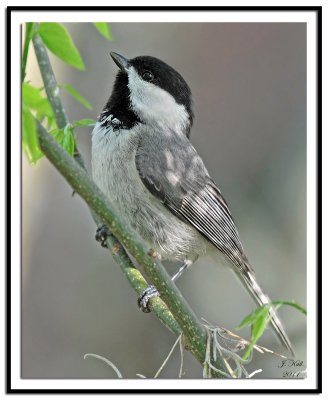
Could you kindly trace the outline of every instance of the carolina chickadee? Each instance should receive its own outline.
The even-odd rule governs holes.
[[[193,117],[191,91],[182,76],[171,67],[159,59],[148,56],[141,56],[129,60],[111,51],[111,56],[120,69],[116,77],[112,93],[99,117],[92,134],[92,173],[95,181],[108,197],[116,210],[136,232],[162,259],[183,261],[183,265],[173,278],[173,281],[200,256],[209,251],[215,251],[223,256],[257,303],[261,305],[271,302],[257,282],[254,271],[250,265],[242,247],[238,233],[227,204],[220,191],[210,176],[201,158],[189,140]],[[293,354],[292,346],[273,307],[270,312],[272,326],[283,345]]]

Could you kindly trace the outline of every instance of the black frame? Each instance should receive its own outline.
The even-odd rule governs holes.
[[[196,394],[200,393],[207,394],[220,394],[225,393],[234,394],[239,393],[254,394],[268,394],[273,393],[284,394],[291,394],[322,393],[322,272],[322,6],[289,6],[285,7],[275,6],[264,7],[254,6],[242,6],[234,7],[230,6],[214,7],[190,6],[186,7],[182,6],[175,7],[167,6],[154,7],[142,6],[113,7],[71,6],[66,7],[58,6],[49,7],[29,6],[15,6],[6,8],[6,103],[7,107],[6,114],[7,133],[6,138],[6,242],[6,376],[6,394],[104,394],[117,393],[121,394],[132,393],[139,394],[143,393],[148,394],[165,393]],[[11,94],[8,83],[11,79],[11,48],[10,44],[11,14],[17,11],[176,11],[212,11],[216,12],[235,11],[314,11],[317,16],[317,32],[316,36],[317,62],[317,114],[317,164],[316,168],[317,204],[317,301],[317,364],[318,372],[316,389],[293,389],[289,390],[283,389],[187,389],[12,389],[11,384],[11,258],[10,252],[11,246],[11,224],[8,216],[11,215],[11,144],[10,137],[11,129],[10,123],[11,107]]]

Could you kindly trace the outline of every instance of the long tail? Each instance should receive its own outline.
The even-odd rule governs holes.
[[[270,298],[267,296],[257,282],[254,272],[251,267],[247,263],[243,267],[233,268],[236,274],[258,305],[263,305],[271,302]],[[277,336],[281,343],[285,346],[292,356],[295,356],[295,354],[290,341],[288,337],[278,316],[273,307],[270,310],[270,314],[271,318],[270,322]]]

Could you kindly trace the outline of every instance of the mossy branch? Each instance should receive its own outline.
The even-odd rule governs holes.
[[[160,293],[162,300],[158,298],[151,298],[151,309],[170,330],[178,335],[183,332],[186,345],[200,363],[204,365],[207,342],[207,332],[170,278],[164,267],[143,243],[138,241],[131,230],[126,226],[122,222],[113,211],[106,197],[89,177],[83,166],[83,161],[80,155],[76,150],[76,159],[72,158],[54,139],[41,124],[37,122],[39,143],[42,150],[45,155],[69,183],[72,187],[85,201],[92,211],[96,223],[105,223],[114,235],[109,237],[107,243],[109,248],[134,289],[140,295],[147,286],[145,279],[135,267],[121,244],[122,243],[130,253],[143,268],[147,276]],[[63,128],[68,122],[59,94],[59,89],[45,48],[40,37],[36,33],[32,40],[48,98],[53,108],[58,127]],[[223,371],[227,371],[224,360],[219,356],[214,362],[215,367]],[[224,377],[213,369],[212,376],[217,377]]]

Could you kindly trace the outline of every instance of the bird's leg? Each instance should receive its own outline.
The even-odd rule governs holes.
[[[148,305],[149,301],[152,297],[156,297],[160,295],[156,288],[152,285],[151,285],[146,288],[142,294],[138,299],[138,304],[139,308],[144,312],[147,313],[151,311]],[[193,262],[190,260],[186,260],[183,264],[175,274],[171,277],[172,282],[175,282],[183,273]]]
[[[193,261],[189,260],[185,260],[183,264],[176,273],[172,276],[171,280],[174,282],[181,276],[188,267],[192,265]]]
[[[106,248],[107,246],[106,242],[107,238],[109,235],[109,231],[106,225],[104,224],[102,224],[97,227],[97,228],[95,237],[96,241],[100,242],[101,246]]]

